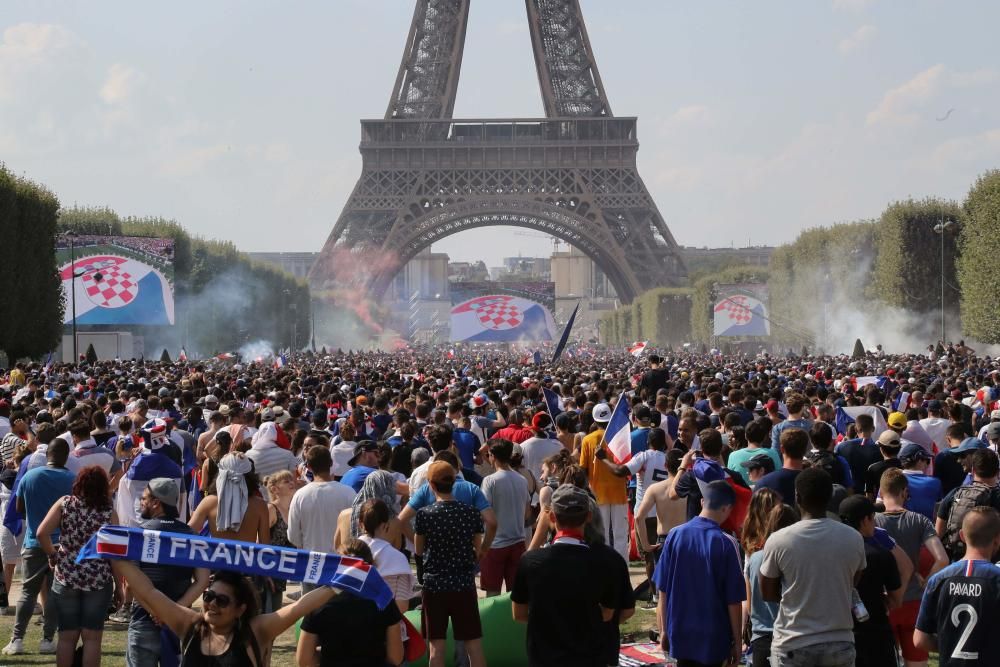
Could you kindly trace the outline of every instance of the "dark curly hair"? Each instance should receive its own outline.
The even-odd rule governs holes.
[[[88,508],[103,510],[111,508],[110,487],[110,481],[107,473],[101,466],[88,466],[80,470],[73,484],[71,493],[82,500]]]

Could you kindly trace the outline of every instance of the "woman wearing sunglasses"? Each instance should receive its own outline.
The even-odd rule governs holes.
[[[272,613],[260,614],[256,590],[249,579],[235,572],[221,571],[215,574],[202,597],[203,609],[199,612],[175,603],[155,588],[149,579],[132,561],[114,560],[111,565],[116,574],[125,578],[136,600],[181,638],[181,667],[269,667],[273,641],[301,617],[318,609],[335,596],[336,590],[323,586],[302,596],[299,600]]]

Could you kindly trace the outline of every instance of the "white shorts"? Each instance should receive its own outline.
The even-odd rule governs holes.
[[[4,526],[0,526],[0,557],[5,565],[16,564],[20,562],[20,554],[25,532],[24,530],[19,537],[15,537],[8,528]]]

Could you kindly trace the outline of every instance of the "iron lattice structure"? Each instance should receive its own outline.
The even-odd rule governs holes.
[[[499,225],[527,227],[561,238],[589,255],[607,275],[624,303],[650,287],[677,284],[686,274],[677,245],[636,169],[636,118],[612,116],[587,34],[578,0],[525,0],[534,54],[546,115],[545,119],[452,119],[466,32],[470,0],[417,0],[404,55],[384,120],[362,120],[362,174],[309,276],[314,287],[321,290],[337,287],[346,279],[381,295],[402,266],[434,241],[466,229]]]

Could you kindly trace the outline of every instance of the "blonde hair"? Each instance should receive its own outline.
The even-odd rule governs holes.
[[[266,477],[264,481],[265,488],[270,488],[286,481],[294,481],[294,476],[289,470],[281,470]]]

